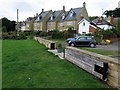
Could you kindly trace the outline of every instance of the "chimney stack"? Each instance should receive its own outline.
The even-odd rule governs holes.
[[[65,11],[65,6],[63,6],[63,10]]]
[[[83,3],[83,7],[86,7],[86,3],[84,1]]]
[[[44,12],[44,9],[42,9],[42,12]]]
[[[38,13],[36,13],[36,16],[38,16]]]

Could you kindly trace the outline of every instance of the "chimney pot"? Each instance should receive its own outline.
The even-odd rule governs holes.
[[[84,1],[83,3],[83,7],[86,7],[86,3]]]

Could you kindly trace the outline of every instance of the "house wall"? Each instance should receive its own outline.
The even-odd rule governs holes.
[[[47,31],[51,31],[55,29],[57,29],[56,26],[56,22],[47,22]]]
[[[25,31],[25,26],[22,26],[21,29],[21,31]]]
[[[33,31],[34,29],[34,19],[29,22],[29,27],[30,31]]]
[[[42,31],[42,22],[34,22],[34,30],[37,31]]]
[[[47,31],[47,22],[49,18],[52,13],[52,10],[50,10],[48,14],[45,16],[43,21],[42,22],[42,29],[43,31]]]
[[[90,33],[94,33],[96,29],[94,27],[90,26],[89,27],[89,31]]]
[[[89,33],[89,27],[90,23],[87,21],[86,20],[82,21],[79,25],[79,29],[78,33],[83,34],[84,31],[86,34]]]
[[[89,20],[88,14],[86,8],[83,7],[81,12],[80,16],[82,16],[86,19]]]
[[[65,26],[65,22],[58,22],[57,25],[57,29],[60,31],[62,31],[66,30]]]
[[[112,29],[112,26],[108,25],[96,25],[102,29],[107,30],[108,29]]]
[[[78,23],[74,20],[72,21],[64,21],[64,29],[68,30],[69,27],[73,27],[73,30],[76,30],[77,28],[76,24]]]

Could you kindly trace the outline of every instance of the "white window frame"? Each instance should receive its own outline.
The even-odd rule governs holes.
[[[64,26],[63,23],[60,23],[60,26]]]
[[[70,26],[74,23],[71,21],[66,23],[68,24],[66,25]]]

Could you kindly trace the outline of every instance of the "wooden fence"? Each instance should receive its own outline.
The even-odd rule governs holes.
[[[69,61],[76,65],[92,74],[97,77],[105,81],[109,86],[117,88],[120,88],[120,61],[117,59],[112,58],[107,56],[102,55],[87,51],[83,50],[73,47],[66,47],[65,52],[65,58]]]

